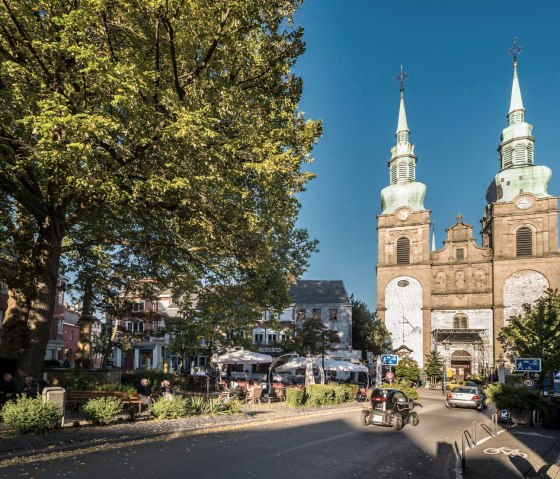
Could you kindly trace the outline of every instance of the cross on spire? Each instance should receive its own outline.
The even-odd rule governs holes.
[[[459,213],[456,217],[457,221],[457,223],[462,223],[463,216],[461,216],[463,215]]]
[[[516,35],[514,38],[513,47],[508,50],[508,55],[513,56],[513,65],[516,66],[517,64],[517,55],[521,54],[523,50],[522,46],[518,46],[517,39]]]
[[[403,70],[403,66],[401,65],[400,71],[398,75],[395,78],[396,81],[397,79],[400,83],[400,91],[403,92],[404,90],[404,82],[409,75]]]

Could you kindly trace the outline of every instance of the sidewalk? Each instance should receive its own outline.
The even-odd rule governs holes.
[[[338,413],[345,410],[356,411],[363,408],[363,403],[354,402],[345,404],[314,409],[305,408],[297,409],[288,407],[285,402],[241,406],[242,412],[238,414],[211,416],[196,416],[173,420],[154,420],[145,416],[133,422],[124,421],[113,425],[103,427],[89,426],[73,427],[71,421],[66,423],[64,428],[47,434],[34,434],[15,436],[8,434],[5,428],[0,423],[0,463],[21,457],[93,447],[98,447],[105,444],[126,443],[141,440],[170,437],[179,434],[197,434],[217,429],[221,430],[276,421],[287,420],[291,418]]]

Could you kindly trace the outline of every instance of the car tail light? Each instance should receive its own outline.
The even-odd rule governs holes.
[[[480,400],[480,397],[477,395],[475,395],[471,398],[474,400]]]
[[[448,400],[449,399],[453,397],[452,394],[448,393],[447,396]]]
[[[370,399],[372,400],[370,401],[375,402],[387,402],[387,398],[385,397],[375,397]]]

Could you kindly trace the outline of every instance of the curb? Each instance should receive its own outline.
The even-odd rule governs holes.
[[[282,414],[266,418],[256,418],[246,417],[234,422],[227,422],[198,426],[189,426],[172,431],[168,431],[149,433],[140,433],[130,436],[124,435],[117,437],[100,438],[94,440],[86,439],[54,446],[53,445],[35,449],[14,451],[9,453],[0,453],[0,468],[9,466],[17,460],[26,459],[22,462],[31,462],[31,460],[46,460],[70,451],[82,450],[86,453],[91,452],[101,445],[113,445],[117,443],[119,447],[157,440],[168,440],[177,438],[239,429],[267,424],[286,422],[296,419],[349,412],[363,409],[363,404],[347,407],[313,410],[295,413]]]

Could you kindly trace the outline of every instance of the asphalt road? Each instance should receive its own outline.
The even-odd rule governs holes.
[[[72,451],[66,457],[55,459],[48,458],[0,469],[0,478],[12,479],[21,477],[38,479],[68,477],[104,479],[123,478],[198,478],[221,479],[244,478],[288,479],[305,478],[409,478],[455,478],[453,444],[475,419],[490,421],[483,413],[464,409],[445,409],[442,398],[429,398],[421,401],[422,406],[416,409],[420,418],[419,426],[407,425],[400,431],[378,426],[364,426],[360,424],[359,411],[311,417],[297,421],[273,423],[231,431],[215,432],[163,441],[159,440],[121,447],[103,446],[93,452]]]

